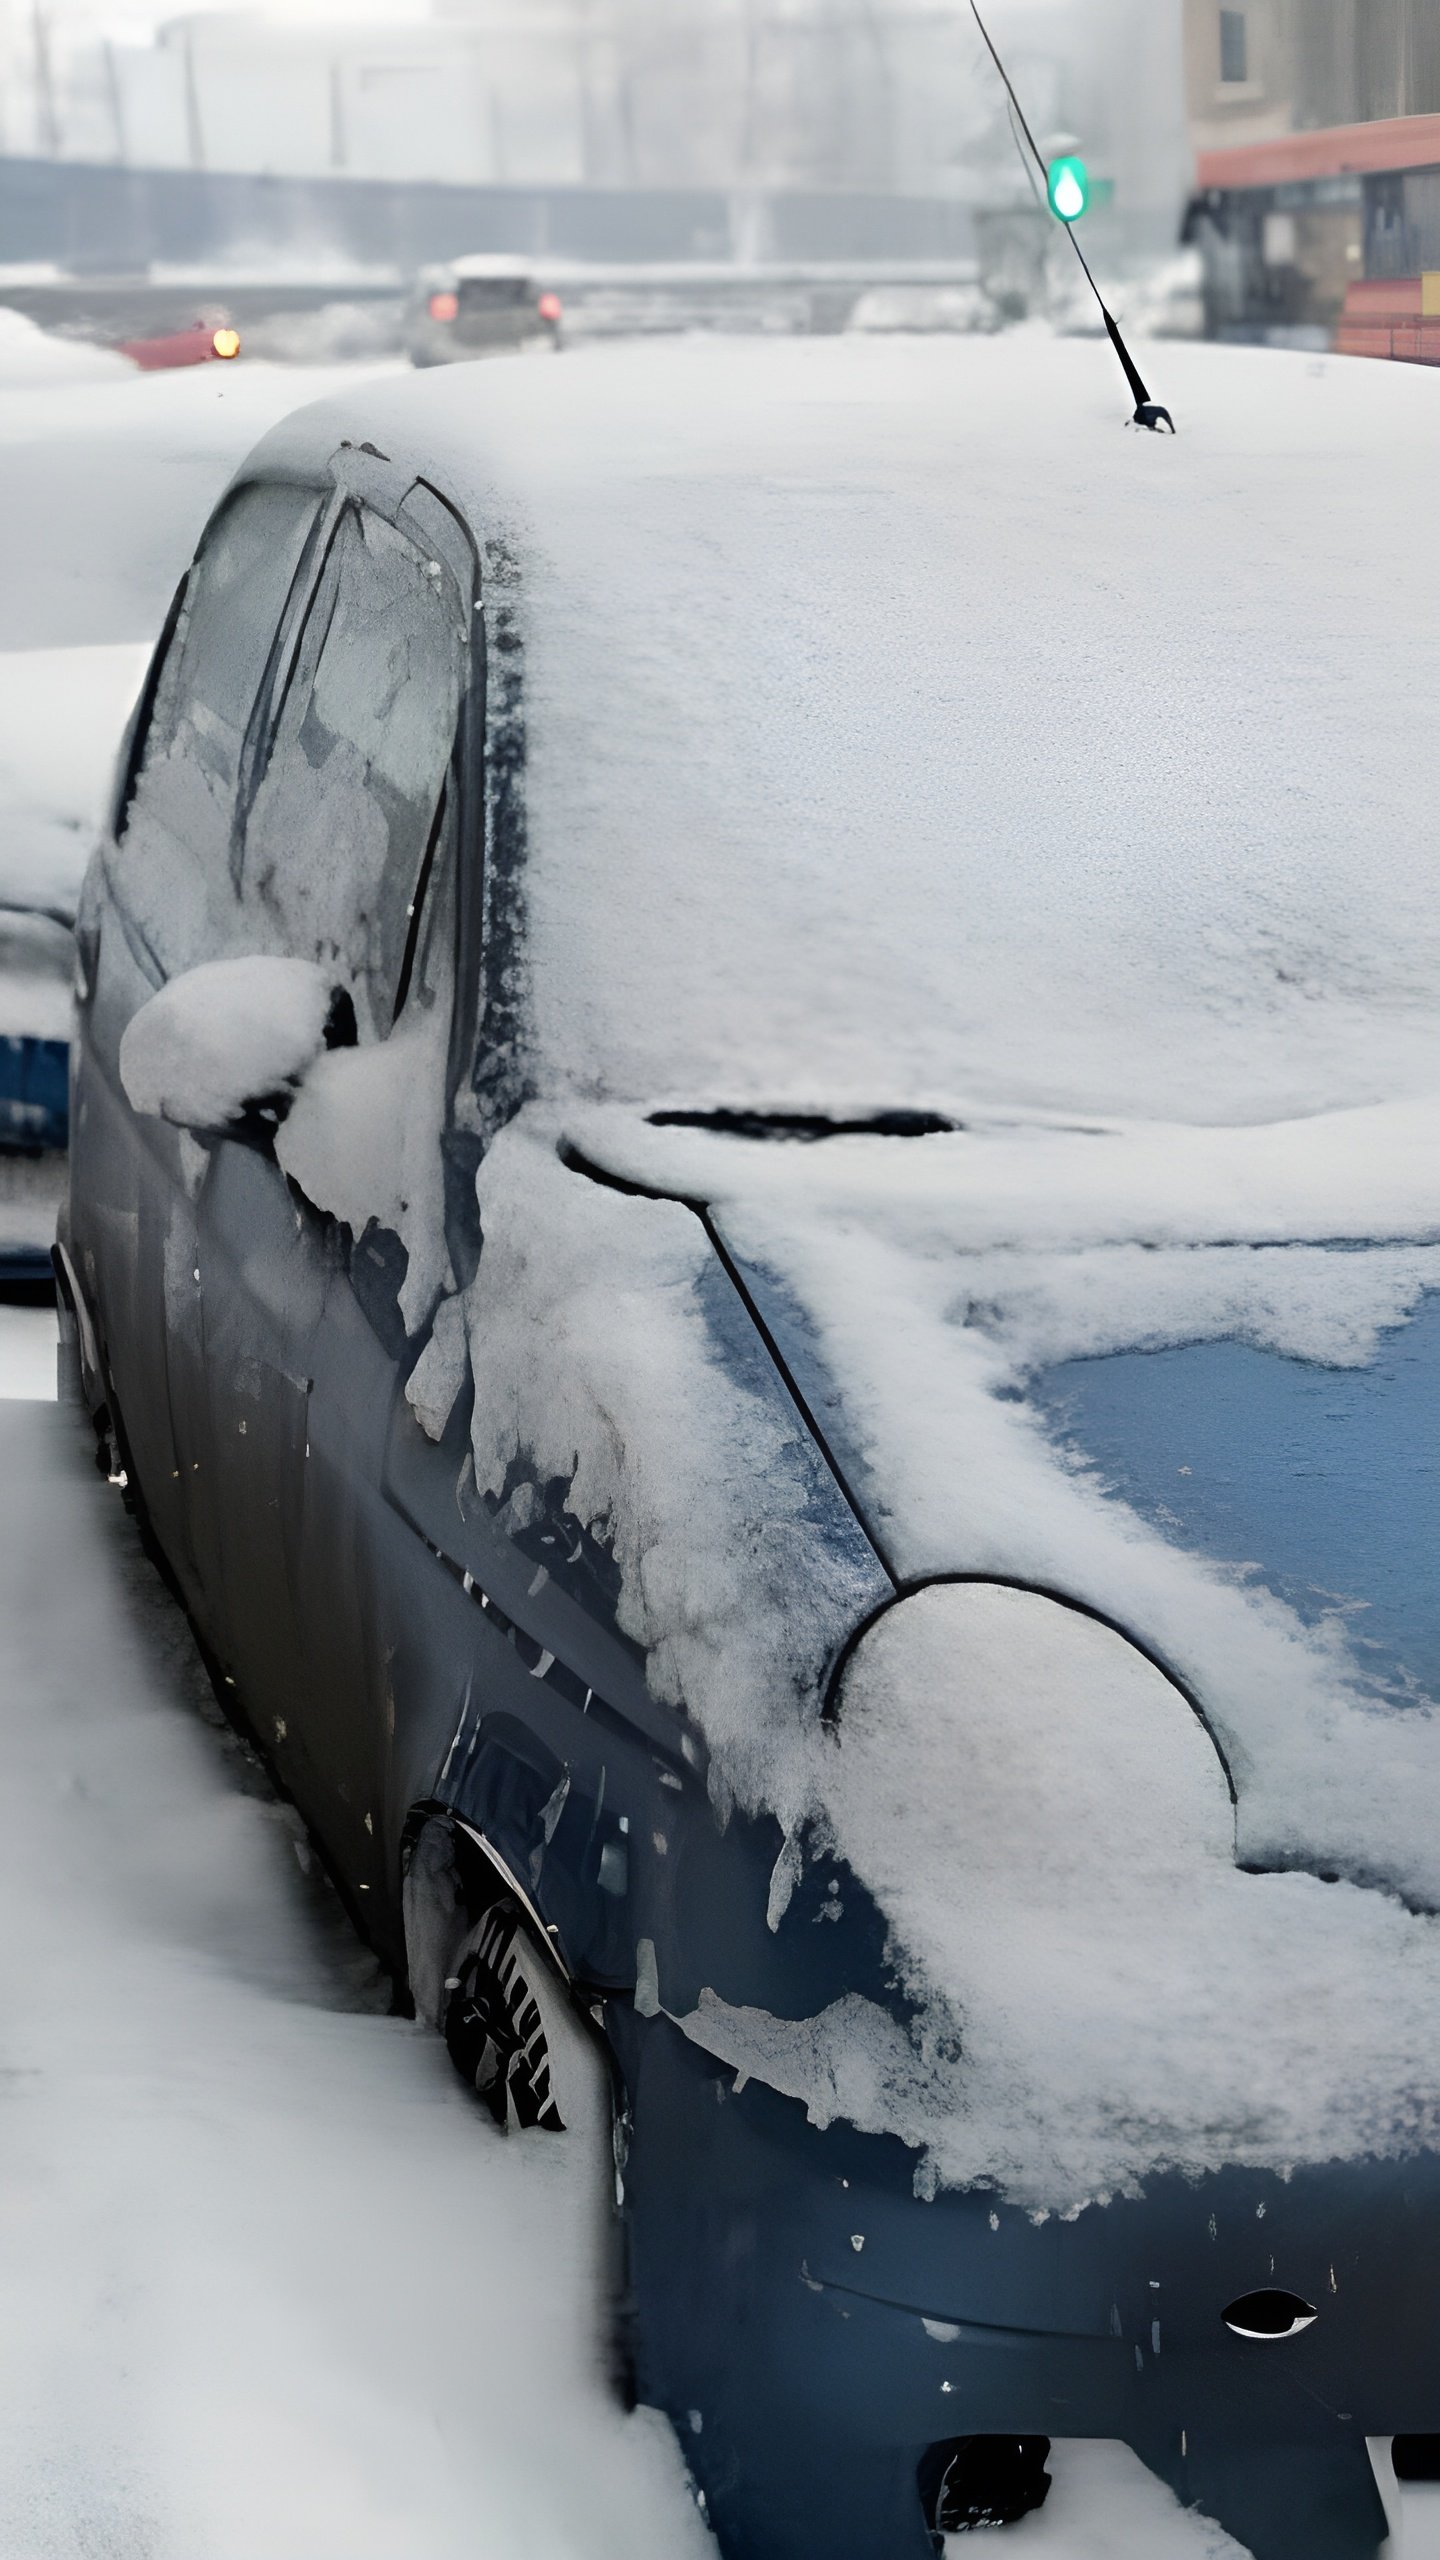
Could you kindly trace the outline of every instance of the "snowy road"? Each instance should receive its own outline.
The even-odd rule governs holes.
[[[620,2415],[599,2380],[589,2177],[567,2142],[504,2140],[462,2092],[437,2041],[385,2011],[385,1990],[308,1859],[303,1834],[220,1719],[185,1626],[88,1456],[77,1417],[50,1401],[54,1322],[42,1311],[0,1307],[0,1787],[9,1816],[0,1953],[0,2543],[9,2560],[490,2560],[696,2560],[713,2547],[690,2502],[678,2453],[658,2420]],[[0,521],[9,572],[0,613],[0,696],[7,653],[45,651],[59,761],[72,715],[66,653],[132,648],[152,635],[208,504],[269,420],[335,378],[257,368],[0,390]],[[1056,2447],[1051,2502],[1005,2545],[1058,2560],[1219,2560],[1237,2549],[1113,2446]],[[65,811],[72,837],[97,786],[88,777]],[[109,718],[121,716],[112,659]]]
[[[646,2416],[622,2420],[606,2399],[595,2354],[589,2183],[564,2142],[506,2143],[464,2094],[437,2039],[385,2013],[385,1990],[326,1891],[304,1877],[305,1841],[221,1723],[181,1619],[143,1557],[129,1519],[90,1464],[79,1419],[66,1408],[13,1401],[0,1407],[0,1544],[3,1614],[0,1792],[10,1812],[0,1944],[0,2538],[13,2560],[102,2552],[118,2560],[255,2560],[487,2560],[523,2554],[676,2556],[705,2546],[665,2430]]]
[[[56,1323],[53,1311],[45,1307],[18,1306],[0,1303],[0,1402],[16,1399],[50,1399],[55,1392]]]

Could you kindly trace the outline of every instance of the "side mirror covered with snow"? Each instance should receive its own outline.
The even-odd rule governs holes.
[[[200,1134],[213,1135],[253,1118],[281,1121],[306,1072],[323,1049],[354,1039],[353,1006],[326,971],[306,960],[268,955],[249,955],[202,964],[173,979],[137,1010],[121,1038],[118,1070],[134,1110]]]

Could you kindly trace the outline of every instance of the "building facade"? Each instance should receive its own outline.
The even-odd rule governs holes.
[[[1212,335],[1243,340],[1335,345],[1340,351],[1440,363],[1440,0],[1186,0],[1184,66],[1197,181],[1186,230],[1204,253],[1207,325]]]

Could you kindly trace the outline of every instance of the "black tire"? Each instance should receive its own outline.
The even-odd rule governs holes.
[[[1051,2442],[1045,2437],[975,2436],[935,2445],[920,2466],[919,2482],[926,2518],[936,2537],[1017,2523],[1044,2504],[1052,2483],[1045,2467]]]
[[[459,2075],[472,2087],[499,2125],[555,2131],[567,2129],[553,2090],[547,2017],[556,1994],[545,1959],[534,1953],[515,1905],[504,1898],[490,1906],[462,1950],[455,1975],[447,1983],[443,2026],[446,2043]]]

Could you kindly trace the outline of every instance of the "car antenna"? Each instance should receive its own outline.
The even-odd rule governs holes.
[[[1117,323],[1105,302],[1072,224],[1067,221],[1064,226],[1100,311],[1109,338],[1122,367],[1135,403],[1133,423],[1153,432],[1159,432],[1162,422],[1172,435],[1176,432],[1170,410],[1153,400],[1124,341]],[[973,16],[1000,77],[1042,179],[1047,185],[1050,175],[1003,62],[980,13],[976,0],[970,0]]]

